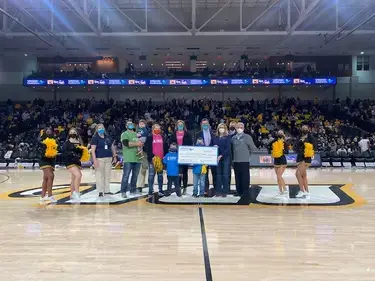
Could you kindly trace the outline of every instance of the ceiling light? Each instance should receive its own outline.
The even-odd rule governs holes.
[[[28,56],[25,52],[24,56],[27,57]]]
[[[365,53],[363,52],[359,53],[362,55]]]

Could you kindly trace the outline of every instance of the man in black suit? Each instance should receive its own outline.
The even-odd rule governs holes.
[[[205,147],[206,146],[213,146],[214,133],[211,129],[210,127],[209,120],[205,118],[201,120],[201,128],[202,130],[197,133],[196,136],[195,141],[200,138],[203,139]],[[207,172],[206,182],[205,189],[205,196],[208,196],[209,192],[209,170],[211,170],[212,179],[214,188],[215,191],[216,181],[216,167],[214,166],[209,166]]]

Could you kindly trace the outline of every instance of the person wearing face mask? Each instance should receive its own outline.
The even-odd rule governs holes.
[[[230,162],[231,158],[230,154],[231,150],[231,137],[229,136],[227,128],[225,124],[219,124],[217,128],[217,134],[213,140],[213,145],[218,147],[218,164],[216,168],[216,197],[226,197],[230,189],[229,184]]]
[[[215,136],[210,127],[209,120],[205,118],[201,120],[201,126],[202,130],[197,133],[195,138],[196,140],[201,139],[203,139],[203,142],[205,146],[213,146],[213,140]],[[211,170],[211,174],[214,188],[215,190],[216,182],[216,167],[212,166],[208,166],[207,168],[207,172],[205,188],[205,196],[209,196],[209,181],[208,170]]]
[[[81,168],[81,162],[80,160],[83,152],[78,146],[82,145],[82,140],[78,133],[77,129],[71,128],[68,133],[68,137],[63,147],[63,158],[64,158],[67,170],[71,173],[71,199],[76,201],[80,201],[80,194],[79,189],[81,182],[82,177]]]
[[[276,135],[276,136],[273,140],[269,145],[269,152],[272,156],[274,160],[274,169],[277,177],[277,181],[279,189],[279,194],[276,196],[279,198],[288,198],[288,191],[286,188],[285,182],[283,178],[283,174],[287,166],[286,154],[288,154],[288,145],[285,140],[285,135],[283,131],[279,130]]]
[[[189,132],[188,132],[184,121],[180,120],[178,120],[176,124],[176,131],[171,135],[170,139],[170,143],[177,143],[178,146],[189,146],[193,145],[193,142],[192,137]],[[182,172],[182,178],[179,180],[182,180],[183,192],[183,196],[184,194],[185,196],[188,183],[188,165],[181,165],[180,168]]]
[[[137,184],[136,185],[140,192],[141,192],[144,187],[145,187],[146,175],[148,168],[148,161],[146,155],[146,153],[144,152],[142,147],[139,147],[138,150],[139,157],[141,160],[141,164],[137,180]],[[140,141],[144,144],[148,135],[149,135],[149,130],[146,125],[146,121],[142,119],[141,119],[138,124],[138,131],[137,135]],[[139,154],[142,153],[142,155]]]
[[[236,126],[237,133],[231,140],[232,151],[233,159],[233,163],[235,175],[235,180],[237,195],[240,196],[249,196],[250,176],[250,172],[249,168],[250,164],[250,157],[253,152],[258,150],[256,147],[252,138],[250,135],[244,133],[244,124],[240,121]]]
[[[52,130],[49,128],[41,131],[39,151],[40,152],[39,167],[43,172],[42,193],[41,191],[40,203],[43,204],[47,199],[52,203],[57,203],[52,194],[52,189],[54,178],[54,171],[56,163],[57,149],[57,144]],[[55,150],[53,153],[48,153],[49,147],[51,143],[54,146]],[[48,192],[48,198],[46,196]]]
[[[233,137],[236,133],[236,126],[237,122],[233,121],[231,121],[229,125],[229,136]]]
[[[159,196],[164,196],[163,189],[163,165],[162,161],[164,157],[168,150],[168,145],[167,141],[165,137],[162,133],[161,128],[159,124],[154,124],[152,128],[152,134],[147,137],[145,143],[144,150],[147,155],[149,173],[148,182],[149,191],[149,195],[153,195],[154,191],[153,187],[154,185],[155,177],[157,174],[157,179],[159,191]]]
[[[136,185],[139,172],[141,164],[141,160],[138,153],[138,148],[144,145],[138,138],[137,134],[135,131],[135,126],[132,121],[128,121],[126,125],[126,131],[121,134],[121,141],[123,148],[123,175],[121,185],[121,192],[123,199],[128,197],[128,193],[130,190],[130,194],[137,194]],[[132,174],[130,182],[130,187],[129,184],[129,180],[130,174]]]
[[[296,198],[305,199],[309,199],[310,195],[309,192],[307,174],[307,167],[311,165],[312,158],[314,155],[314,151],[317,147],[316,141],[314,137],[310,134],[308,126],[303,125],[301,129],[301,133],[300,137],[294,147],[297,154],[297,162],[298,164],[296,172],[296,177],[299,185],[300,191],[297,193]]]
[[[117,155],[116,148],[112,140],[105,132],[105,128],[103,124],[98,124],[95,132],[91,141],[91,154],[95,169],[96,187],[99,197],[102,197],[106,194],[110,194],[110,183],[111,177],[112,163],[117,163]]]
[[[169,150],[169,152],[164,156],[163,161],[164,165],[166,165],[167,175],[167,194],[165,195],[170,196],[172,193],[172,185],[174,185],[176,194],[179,197],[181,197],[180,181],[179,176],[181,173],[180,165],[178,163],[177,144],[175,143],[171,143]]]

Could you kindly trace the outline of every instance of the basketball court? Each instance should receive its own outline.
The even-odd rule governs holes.
[[[194,199],[190,196],[182,197],[148,198],[146,188],[144,194],[124,199],[115,194],[102,199],[96,197],[94,171],[83,170],[82,199],[79,205],[69,200],[69,174],[65,169],[56,170],[54,193],[58,204],[40,206],[39,199],[42,173],[37,170],[12,170],[0,172],[0,210],[1,214],[0,233],[0,280],[12,281],[31,280],[92,280],[197,281],[260,280],[264,281],[319,280],[374,281],[375,277],[374,201],[375,197],[373,170],[329,169],[309,169],[311,199],[296,199],[297,187],[293,169],[287,169],[285,176],[289,189],[289,199],[276,199],[277,190],[275,176],[272,169],[251,169],[252,186],[249,199],[237,197]],[[112,173],[111,193],[119,191],[122,172],[117,170]],[[192,194],[192,186],[187,192]]]

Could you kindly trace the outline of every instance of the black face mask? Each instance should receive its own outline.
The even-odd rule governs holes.
[[[229,128],[231,131],[235,131],[235,127],[231,127]]]
[[[307,133],[308,135],[308,131],[304,130],[302,130],[302,134],[306,135]]]
[[[77,137],[77,134],[71,134],[70,133],[69,138],[77,139],[78,135]]]

